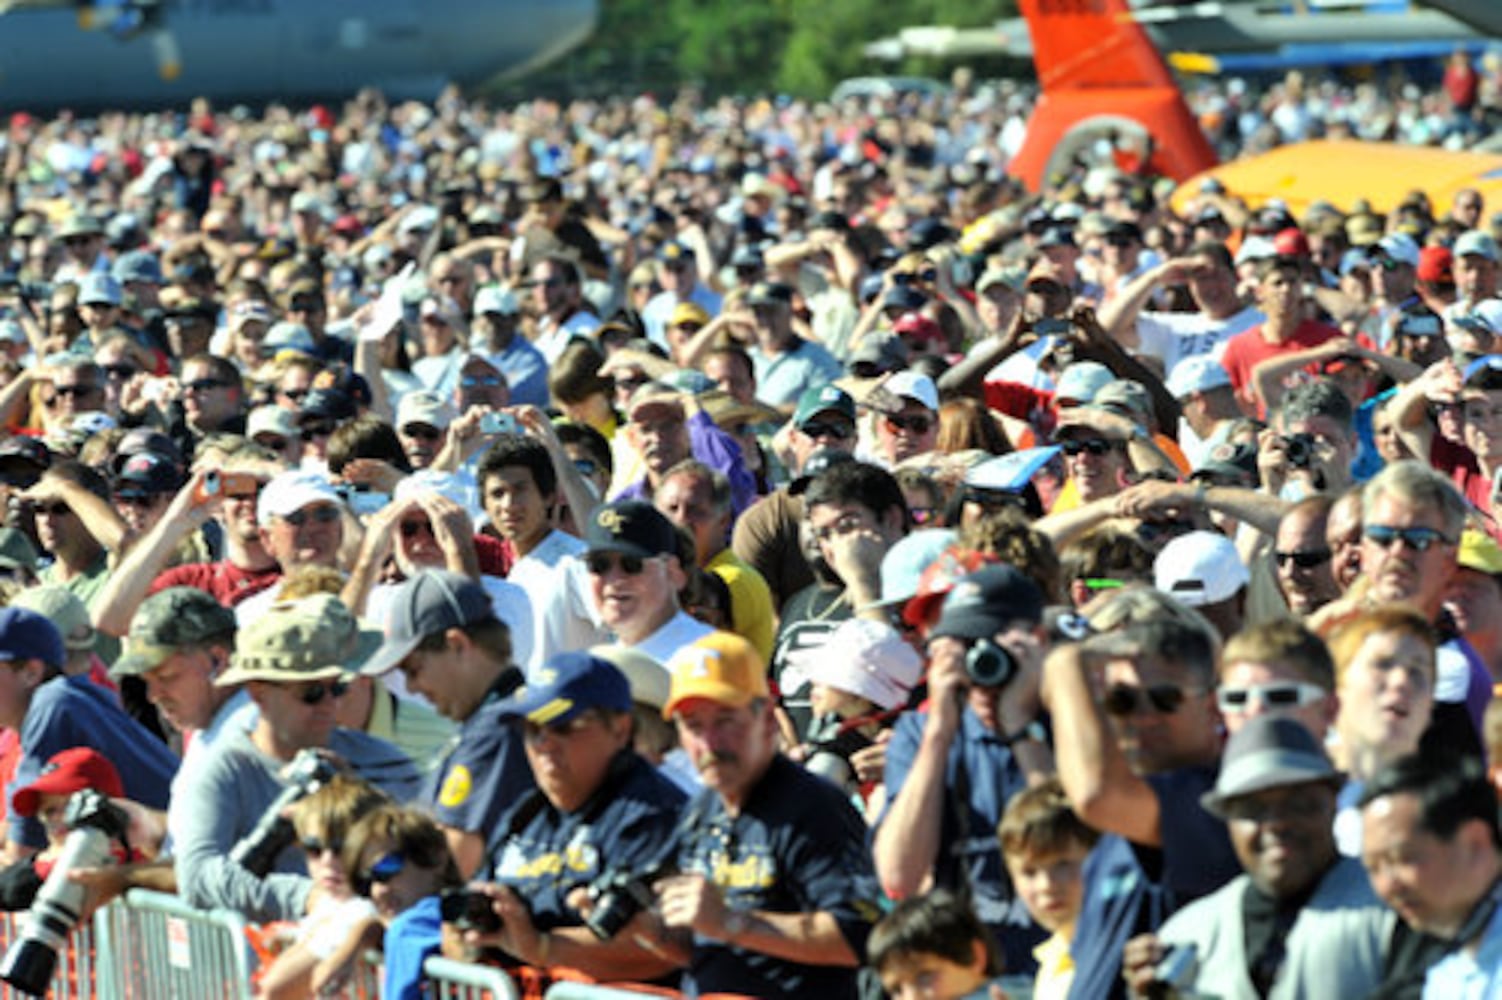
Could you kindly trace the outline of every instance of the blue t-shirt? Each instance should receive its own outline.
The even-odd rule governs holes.
[[[1199,797],[1215,785],[1216,768],[1186,768],[1146,778],[1159,800],[1161,849],[1136,845],[1117,835],[1106,835],[1094,848],[1083,869],[1085,892],[1071,947],[1076,973],[1068,996],[1074,1000],[1097,1000],[1126,997],[1121,968],[1124,945],[1135,935],[1156,930],[1175,910],[1223,885],[1242,871],[1232,848],[1224,823],[1204,810]]]
[[[127,798],[161,811],[167,808],[171,785],[179,760],[162,741],[124,711],[109,692],[84,675],[56,677],[40,685],[34,693],[19,734],[20,755],[13,778],[4,789],[7,810],[16,791],[36,780],[48,760],[62,750],[83,746],[95,749],[117,767]],[[45,848],[48,842],[42,825],[33,818],[22,818],[9,811],[9,837],[29,847]]]
[[[492,880],[513,888],[528,905],[534,924],[540,930],[583,925],[582,917],[564,901],[571,890],[592,884],[601,874],[615,870],[643,876],[656,875],[655,868],[672,839],[686,796],[636,753],[627,749],[618,755],[604,781],[587,803],[570,813],[559,812],[552,804],[529,795],[512,808],[500,824],[501,843],[496,844],[491,858]]]
[[[960,729],[950,747],[945,770],[946,805],[942,818],[939,853],[934,864],[934,885],[953,890],[962,889],[968,870],[973,904],[979,917],[990,929],[1003,954],[1004,968],[1013,975],[1037,970],[1032,950],[1048,936],[1033,920],[1012,889],[995,831],[1010,797],[1026,788],[1027,780],[1010,749],[967,707],[963,712]],[[928,713],[908,712],[899,718],[888,746],[884,773],[889,810],[906,781],[919,747]],[[962,763],[968,788],[965,806],[968,831],[961,843],[956,799]]]
[[[550,394],[547,383],[548,371],[547,363],[541,352],[523,336],[516,333],[507,349],[497,354],[486,355],[505,377],[510,391],[510,400],[513,405],[533,405],[543,408],[549,406]]]
[[[719,887],[731,910],[785,913],[831,913],[855,955],[864,957],[866,937],[879,913],[880,891],[866,844],[864,823],[838,788],[780,756],[776,756],[735,817],[729,815],[717,793],[707,788],[689,804],[691,819],[679,842],[677,857],[681,872],[704,875]],[[796,963],[695,935],[689,969],[684,976],[684,994],[719,993],[815,1000],[856,1000],[857,969]]]
[[[502,700],[523,682],[522,673],[512,667],[502,674],[479,707],[462,724],[443,763],[433,771],[421,800],[432,803],[436,820],[447,827],[480,834],[488,840],[494,836],[501,816],[535,786],[523,746],[520,730],[506,723],[499,715]]]
[[[441,946],[441,917],[440,896],[427,896],[397,915],[385,931],[383,946],[383,997],[387,1000],[421,1000],[425,997],[423,966],[428,957],[439,954]]]

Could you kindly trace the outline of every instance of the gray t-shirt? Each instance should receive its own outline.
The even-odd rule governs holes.
[[[277,775],[284,764],[259,751],[250,740],[250,725],[233,725],[209,748],[194,769],[189,782],[174,787],[175,865],[179,891],[188,904],[200,908],[228,908],[255,922],[301,918],[310,886],[302,851],[292,846],[278,855],[271,874],[261,879],[227,858],[233,846],[251,831],[286,785]],[[330,740],[329,749],[347,761],[356,774],[403,802],[416,797],[422,778],[410,759],[390,743],[357,731],[337,729]]]

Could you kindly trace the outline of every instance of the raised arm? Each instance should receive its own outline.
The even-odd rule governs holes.
[[[214,509],[211,504],[198,502],[196,497],[207,471],[200,469],[193,472],[185,486],[178,492],[157,524],[137,541],[109,576],[92,610],[93,625],[102,632],[117,637],[126,636],[136,610],[148,595],[153,582],[164,569],[181,541],[209,520]]]

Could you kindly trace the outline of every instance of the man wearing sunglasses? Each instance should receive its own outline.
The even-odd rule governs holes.
[[[428,468],[443,448],[455,415],[454,409],[433,393],[424,390],[414,390],[404,395],[397,409],[395,426],[404,451],[414,471]]]
[[[290,844],[276,856],[269,875],[258,876],[228,857],[235,845],[252,832],[285,787],[284,768],[304,749],[327,749],[357,774],[402,803],[416,796],[422,779],[412,760],[390,743],[337,725],[338,704],[347,689],[350,674],[380,645],[380,633],[363,629],[339,599],[323,594],[275,605],[237,634],[229,668],[213,681],[225,690],[243,685],[259,711],[255,716],[236,717],[173,793],[174,807],[181,801],[180,824],[173,832],[176,875],[180,892],[192,907],[232,909],[253,921],[296,919],[311,908],[314,887],[306,872],[305,854]]]
[[[889,896],[904,898],[921,893],[928,884],[958,890],[968,885],[980,919],[991,929],[1009,970],[1032,968],[1031,949],[1047,937],[1032,922],[1012,892],[998,842],[992,834],[1010,798],[1027,786],[1030,775],[1050,772],[1053,760],[1038,719],[1038,685],[1043,655],[1043,595],[1032,581],[1010,565],[986,567],[955,582],[930,635],[928,711],[905,713],[897,723],[887,750],[885,780],[889,797],[887,810],[877,823],[873,851],[877,872]]]
[[[1340,597],[1341,589],[1335,578],[1333,553],[1325,535],[1334,501],[1329,495],[1317,495],[1299,502],[1289,509],[1280,520],[1273,541],[1273,557],[1278,588],[1291,613],[1302,621]]]
[[[101,598],[110,578],[110,553],[119,552],[133,536],[128,524],[109,502],[109,484],[98,472],[73,460],[54,463],[35,485],[20,495],[29,503],[35,519],[36,535],[42,552],[50,554],[54,560],[39,573],[39,582],[66,587],[92,611]],[[100,645],[101,655],[108,661],[118,654],[118,643],[111,640]]]
[[[613,632],[618,644],[639,650],[659,662],[667,662],[678,649],[708,634],[712,630],[680,610],[678,595],[685,585],[687,568],[679,562],[678,528],[651,504],[640,501],[623,501],[599,507],[593,514],[585,531],[586,551],[584,557],[592,595],[600,621]]]
[[[342,499],[327,479],[315,473],[294,470],[278,474],[261,487],[256,503],[256,514],[262,546],[287,576],[306,566],[339,568],[339,553],[344,537],[344,519],[347,515]],[[265,611],[275,601],[275,588],[269,588],[235,605],[237,617],[243,627]]]
[[[938,414],[939,402],[938,390],[930,377],[911,371],[902,371],[893,375],[882,385],[883,395],[888,395],[893,402],[875,414],[876,444],[876,457],[891,468],[910,458],[931,452],[937,441],[939,426]]]

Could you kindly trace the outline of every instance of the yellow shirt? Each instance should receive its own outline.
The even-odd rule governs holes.
[[[1038,963],[1033,992],[1033,1000],[1063,1000],[1068,995],[1076,969],[1070,951],[1071,939],[1060,932],[1056,932],[1033,950],[1033,954]]]
[[[730,591],[733,630],[753,645],[762,656],[764,662],[770,662],[775,634],[776,616],[768,584],[759,572],[727,547],[714,557],[705,568],[721,577]]]

